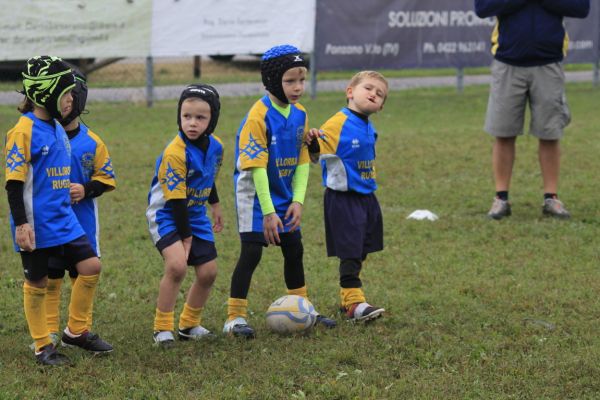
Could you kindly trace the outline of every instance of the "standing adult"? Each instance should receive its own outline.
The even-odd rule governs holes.
[[[528,102],[531,114],[529,133],[539,139],[538,153],[544,188],[543,214],[558,218],[569,218],[570,214],[559,199],[557,194],[560,166],[560,142],[564,129],[570,121],[570,114],[565,95],[565,80],[562,62],[568,48],[568,35],[563,24],[563,17],[586,18],[590,8],[590,0],[475,0],[475,11],[480,18],[496,17],[497,23],[492,35],[492,52],[495,58],[491,66],[492,80],[485,125],[485,130],[495,138],[492,158],[496,195],[488,216],[497,220],[511,215],[511,206],[509,202],[509,189],[516,152],[516,137],[523,134],[525,110]]]

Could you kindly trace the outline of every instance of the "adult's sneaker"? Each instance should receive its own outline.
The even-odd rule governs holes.
[[[345,311],[347,318],[351,321],[360,322],[364,322],[371,321],[378,318],[382,316],[386,309],[382,308],[373,306],[365,302],[360,303],[355,303],[348,307]]]
[[[197,340],[212,339],[216,337],[212,332],[202,326],[198,325],[198,326],[182,329],[178,329],[178,336],[180,340]]]
[[[491,219],[499,220],[503,218],[511,215],[511,205],[507,200],[503,200],[497,197],[494,200],[491,208],[487,215]]]
[[[241,317],[236,318],[225,322],[223,330],[223,333],[229,335],[238,337],[242,337],[247,339],[251,339],[255,338],[255,331],[247,322],[245,318]]]
[[[81,334],[74,337],[68,333],[66,328],[62,335],[61,342],[62,345],[68,347],[78,347],[95,354],[106,354],[113,351],[113,347],[108,343],[101,339],[97,334],[87,331],[85,331]]]
[[[570,214],[565,208],[563,203],[557,198],[545,198],[542,208],[543,215],[549,216],[560,219],[570,219]]]
[[[66,356],[58,352],[54,344],[48,344],[40,349],[40,351],[36,352],[35,351],[35,355],[37,362],[43,365],[49,365],[53,366],[68,365],[70,364],[70,359]]]

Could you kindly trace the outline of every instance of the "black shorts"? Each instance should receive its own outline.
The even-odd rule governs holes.
[[[324,216],[327,252],[328,256],[335,256],[341,259],[364,259],[368,253],[379,251],[383,249],[383,224],[381,210],[375,194],[362,194],[355,192],[345,192],[337,191],[327,188],[324,195]]]
[[[296,230],[293,232],[289,232],[279,233],[280,242],[277,246],[285,246],[295,244],[302,241],[302,236],[300,230]],[[242,242],[260,243],[265,247],[269,246],[262,232],[244,232],[240,234],[240,238]]]
[[[54,279],[64,276],[64,271],[66,266],[71,266],[74,270],[77,263],[97,256],[86,235],[84,235],[72,241],[59,246],[37,249],[32,252],[20,251],[21,255],[25,278],[31,281],[37,281],[47,276]],[[58,271],[62,269],[62,276]]]
[[[195,236],[192,236],[192,244],[189,256],[187,262],[188,266],[198,266],[204,264],[217,258],[217,251],[214,242],[201,239]],[[178,241],[182,241],[177,231],[173,231],[164,236],[156,243],[156,247],[161,254],[164,249]]]

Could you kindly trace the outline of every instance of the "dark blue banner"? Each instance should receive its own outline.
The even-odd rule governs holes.
[[[315,53],[317,68],[321,70],[424,68],[486,66],[491,63],[490,40],[492,31],[496,23],[495,18],[481,19],[475,15],[473,0],[442,1],[438,0],[375,0],[363,1],[327,0],[317,1]],[[600,7],[597,0],[592,0],[592,10],[585,20],[565,19],[571,41],[567,62],[593,62],[598,59],[600,35]]]

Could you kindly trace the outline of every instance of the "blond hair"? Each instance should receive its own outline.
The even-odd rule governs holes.
[[[388,90],[389,86],[388,82],[382,74],[376,71],[364,70],[366,71],[361,71],[355,74],[350,80],[348,84],[348,88],[353,88],[360,84],[364,80],[368,78],[374,79],[382,82],[385,86],[386,91],[384,99],[384,103],[387,98]]]

